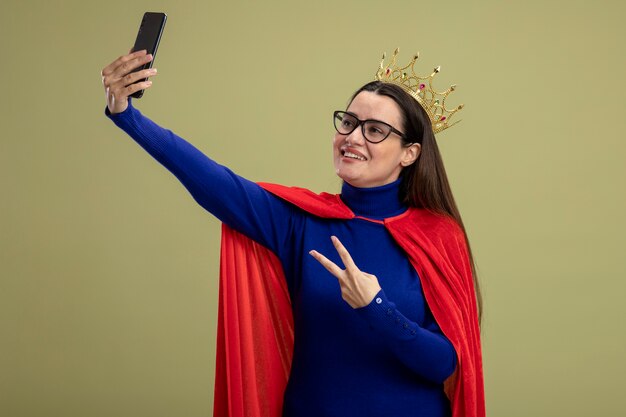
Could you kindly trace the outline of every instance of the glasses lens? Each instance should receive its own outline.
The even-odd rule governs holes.
[[[358,124],[358,120],[349,114],[344,112],[336,112],[334,120],[335,127],[338,132],[342,134],[349,134],[355,129]]]
[[[364,125],[364,130],[366,139],[374,143],[380,142],[388,137],[391,132],[391,127],[383,123],[374,121],[367,121]]]

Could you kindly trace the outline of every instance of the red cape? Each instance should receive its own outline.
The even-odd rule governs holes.
[[[214,417],[281,417],[283,398],[290,370],[294,338],[292,310],[282,266],[273,252],[223,224],[222,233]],[[399,245],[404,249],[419,276],[426,300],[438,325],[455,348],[458,360],[457,369],[444,385],[445,391],[451,401],[452,417],[485,417],[482,361],[476,299],[468,253],[463,231],[453,219],[422,209],[411,208],[401,215],[387,219],[383,223]],[[338,195],[323,193],[318,195],[306,189],[261,183],[263,188],[316,216],[326,218],[351,219],[356,216],[341,200]]]

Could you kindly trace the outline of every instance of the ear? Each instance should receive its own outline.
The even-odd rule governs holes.
[[[404,148],[404,151],[400,162],[403,167],[406,167],[414,163],[418,158],[420,154],[421,150],[421,144],[417,143],[414,143],[409,146]]]

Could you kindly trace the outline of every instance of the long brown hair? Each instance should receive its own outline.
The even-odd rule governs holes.
[[[436,213],[451,216],[463,230],[468,250],[472,272],[477,303],[479,324],[482,324],[482,297],[476,272],[476,268],[466,231],[448,181],[442,158],[435,139],[430,119],[421,105],[400,87],[395,85],[378,81],[373,81],[363,86],[354,93],[350,100],[350,104],[359,93],[366,91],[389,97],[395,101],[401,109],[403,129],[405,136],[403,143],[406,147],[413,143],[419,143],[421,147],[420,155],[415,162],[401,171],[401,178],[400,197],[408,206],[427,209]]]

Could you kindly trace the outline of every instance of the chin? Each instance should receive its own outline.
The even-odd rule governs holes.
[[[385,180],[380,180],[366,179],[358,177],[351,177],[337,173],[338,176],[345,182],[354,187],[359,188],[372,188],[381,186],[389,184],[393,182],[398,179],[389,178]]]
[[[345,182],[354,187],[361,188],[367,188],[372,186],[367,185],[367,181],[362,181],[364,180],[357,177],[352,177],[344,175],[337,173],[338,177],[342,179]]]

